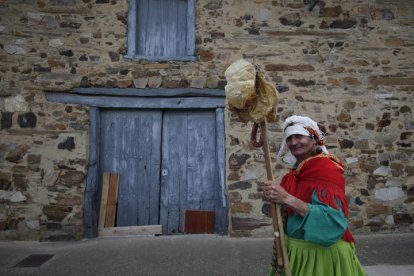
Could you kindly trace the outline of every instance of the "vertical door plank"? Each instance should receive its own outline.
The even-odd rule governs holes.
[[[224,116],[224,112],[223,108],[216,108],[216,134],[217,170],[218,179],[216,207],[216,233],[221,234],[227,234],[228,230],[228,219],[227,200],[225,178],[225,139]]]
[[[105,227],[105,223],[107,210],[108,194],[109,190],[109,178],[110,174],[104,171],[103,176],[102,190],[100,207],[99,226],[100,228]]]
[[[214,210],[215,194],[217,183],[215,169],[216,171],[216,156],[215,145],[216,141],[215,134],[215,112],[208,110],[210,111],[193,111],[188,116],[188,134],[187,138],[188,152],[188,160],[187,164],[188,168],[188,192],[188,204],[187,208],[194,210]]]
[[[182,232],[182,227],[180,230],[180,221],[184,220],[180,215],[180,200],[186,200],[187,166],[187,139],[187,124],[186,113],[175,111],[165,111],[163,118],[163,132],[162,153],[161,203],[160,221],[163,226],[163,233],[168,234]]]
[[[119,181],[120,175],[115,173],[109,173],[109,186],[107,200],[107,207],[105,223],[105,227],[111,227],[115,226],[116,211],[118,198],[118,193]]]

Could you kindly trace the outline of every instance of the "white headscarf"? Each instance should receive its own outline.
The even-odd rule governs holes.
[[[315,137],[318,141],[323,142],[325,137],[325,135],[319,128],[317,123],[310,118],[309,117],[293,115],[293,116],[287,118],[283,125],[283,140],[280,149],[278,153],[278,159],[287,151],[287,153],[284,159],[286,161],[293,165],[297,160],[287,148],[286,143],[286,139],[290,136],[296,134],[313,137],[314,136],[308,129],[314,130],[319,137]],[[328,154],[327,148],[323,144],[318,146],[322,151],[323,153]]]

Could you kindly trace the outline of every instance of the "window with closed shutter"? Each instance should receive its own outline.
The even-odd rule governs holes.
[[[134,59],[157,60],[195,60],[194,49],[195,51],[195,0],[130,0],[128,19],[128,52],[127,57]]]

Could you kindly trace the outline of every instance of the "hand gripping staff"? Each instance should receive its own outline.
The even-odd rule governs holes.
[[[268,180],[273,180],[272,167],[268,142],[267,137],[267,122],[274,122],[276,119],[276,108],[278,100],[278,93],[275,87],[269,82],[268,82],[258,66],[255,66],[243,59],[240,59],[229,66],[225,73],[227,84],[225,89],[229,110],[235,113],[242,122],[254,121],[251,137],[251,143],[256,147],[262,147],[265,158],[267,177]],[[288,256],[286,246],[284,230],[281,212],[281,207],[279,204],[271,203],[272,222],[274,230],[274,241],[272,267],[272,275],[280,275],[291,276]],[[259,143],[256,138],[259,125],[261,134]]]

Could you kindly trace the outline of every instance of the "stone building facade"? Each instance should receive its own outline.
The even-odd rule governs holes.
[[[83,238],[83,210],[85,185],[88,168],[89,107],[78,104],[52,103],[45,98],[48,92],[69,92],[80,87],[155,89],[162,88],[225,89],[224,71],[234,61],[243,58],[261,66],[269,78],[279,89],[278,122],[269,126],[271,152],[276,153],[281,141],[280,123],[288,116],[294,114],[308,115],[318,121],[328,134],[328,150],[346,162],[347,194],[350,206],[350,228],[356,233],[412,231],[414,223],[413,101],[414,81],[414,1],[364,0],[359,1],[343,0],[308,1],[296,0],[195,0],[195,61],[162,61],[132,60],[127,58],[128,0],[0,0],[0,105],[1,115],[0,138],[0,239],[31,240],[69,240]],[[251,125],[239,122],[233,114],[226,112],[226,178],[229,213],[229,236],[271,236],[270,207],[262,201],[261,186],[266,176],[262,151],[249,145]],[[274,173],[277,180],[289,169],[288,165],[274,158]]]

